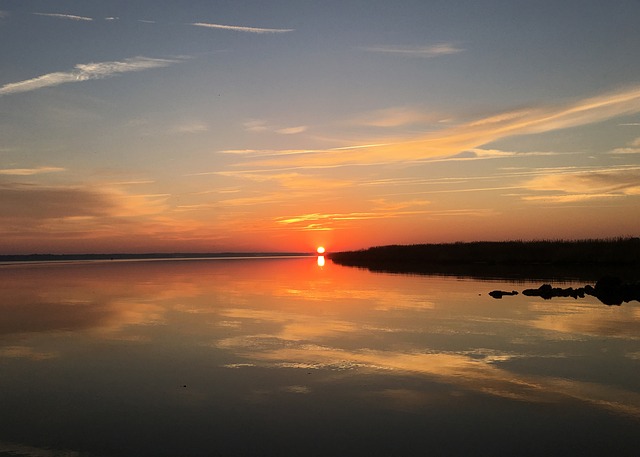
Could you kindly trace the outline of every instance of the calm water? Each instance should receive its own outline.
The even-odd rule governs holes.
[[[562,455],[638,455],[640,444],[640,304],[636,302],[608,308],[593,298],[544,300],[520,295],[496,300],[486,294],[495,288],[520,290],[540,285],[438,277],[377,274],[327,263],[321,268],[315,258],[81,263],[0,266],[0,456],[265,456]]]

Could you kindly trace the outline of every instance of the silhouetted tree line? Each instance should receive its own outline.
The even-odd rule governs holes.
[[[372,247],[364,250],[330,253],[329,258],[337,264],[367,268],[376,271],[383,271],[417,273],[457,273],[481,276],[485,273],[496,272],[497,276],[510,276],[517,271],[528,271],[534,273],[543,269],[550,272],[555,268],[591,269],[602,267],[637,271],[640,266],[640,238],[630,238],[566,240],[515,241],[493,242],[486,241],[437,244],[395,245]]]

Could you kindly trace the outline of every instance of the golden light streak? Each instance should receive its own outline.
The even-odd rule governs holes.
[[[384,144],[375,144],[351,145],[341,149],[334,148],[305,155],[304,159],[293,157],[265,159],[247,165],[272,167],[277,166],[302,166],[306,167],[339,166],[358,164],[392,163],[453,155],[510,136],[545,132],[599,122],[615,117],[640,112],[640,86],[635,86],[623,91],[607,93],[568,104],[544,108],[535,108],[503,113],[429,133],[414,139]]]

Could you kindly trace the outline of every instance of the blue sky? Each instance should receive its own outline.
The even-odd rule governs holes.
[[[575,238],[637,235],[640,211],[640,42],[638,1],[226,1],[0,1],[0,252],[85,252],[169,250],[302,250],[325,244],[334,249],[351,249],[376,244],[490,239]]]

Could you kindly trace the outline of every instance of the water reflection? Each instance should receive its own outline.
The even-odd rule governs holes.
[[[325,256],[321,255],[317,256],[317,265],[320,267],[324,267],[325,265]]]
[[[613,441],[617,456],[640,444],[640,338],[640,309],[635,302],[611,308],[597,304],[595,299],[555,299],[551,302],[521,295],[499,302],[485,294],[504,283],[431,276],[417,277],[374,273],[322,263],[319,258],[151,262],[127,262],[54,265],[8,266],[0,267],[0,401],[8,414],[0,415],[0,454],[13,446],[81,451],[91,455],[298,455],[302,445],[307,455],[384,455],[436,451],[450,455],[480,449],[504,455],[551,454],[545,436],[561,449],[590,451]],[[572,431],[599,426],[600,439],[595,440]],[[484,443],[482,435],[507,432],[500,442]]]

